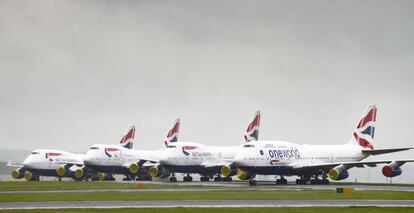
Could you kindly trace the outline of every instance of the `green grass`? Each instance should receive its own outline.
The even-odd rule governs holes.
[[[352,182],[331,182],[331,184],[346,185],[361,185],[378,186],[392,186],[409,187],[414,187],[414,184],[397,183],[391,183],[393,184],[385,183],[370,183],[356,182],[358,183]]]
[[[130,201],[131,200],[267,200],[312,199],[379,199],[402,200],[414,200],[414,192],[386,191],[372,191],[366,190],[360,191],[356,191],[352,193],[337,193],[333,190],[302,190],[298,191],[286,190],[267,190],[263,191],[259,190],[248,190],[244,191],[228,190],[224,189],[219,191],[171,191],[167,192],[163,191],[112,192],[79,192],[57,193],[22,193],[0,194],[0,202],[45,201],[95,201],[118,200]]]
[[[0,181],[0,191],[21,191],[44,190],[70,190],[105,189],[138,189],[138,182],[125,183],[111,182],[107,182],[91,181],[87,182],[69,181],[61,181],[63,182],[55,181],[33,181],[29,182],[25,181]],[[144,182],[144,188],[152,189],[165,188],[197,188],[201,187],[212,188],[222,188],[222,186],[212,186],[190,185],[166,184],[158,184],[148,183]]]
[[[331,213],[329,212],[342,213],[348,212],[359,213],[366,213],[367,211],[371,211],[377,213],[389,212],[410,213],[414,211],[414,208],[410,207],[305,207],[303,208],[147,208],[127,209],[129,208],[121,209],[47,209],[25,210],[0,210],[0,212],[19,212],[26,213],[24,212],[44,213],[52,213],[57,212],[61,213],[76,212],[88,212],[111,213],[115,212],[120,213],[140,212],[151,213],[171,213],[175,212],[190,213],[199,212],[204,213],[221,213],[225,212],[236,213],[271,213],[280,212],[287,213],[312,212]]]

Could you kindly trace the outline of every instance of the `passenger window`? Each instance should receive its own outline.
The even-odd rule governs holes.
[[[167,145],[167,148],[176,148],[176,146],[172,145]]]

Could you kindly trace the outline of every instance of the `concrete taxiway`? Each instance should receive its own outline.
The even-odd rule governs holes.
[[[78,201],[56,202],[14,202],[0,203],[0,209],[29,209],[64,208],[160,208],[183,207],[312,207],[316,206],[325,207],[337,207],[360,206],[402,207],[414,207],[414,200],[195,200],[191,201],[185,200],[167,200],[165,201]]]
[[[309,189],[318,190],[336,190],[336,188],[346,187],[350,187],[356,190],[373,190],[396,191],[414,191],[414,187],[412,186],[379,185],[359,185],[361,184],[353,185],[334,184],[324,185],[297,185],[293,184],[283,185],[277,185],[272,182],[259,182],[257,186],[248,186],[248,182],[242,182],[238,181],[232,182],[182,182],[172,183],[161,181],[144,182],[144,188],[138,188],[138,184],[143,182],[132,182],[121,182],[131,184],[137,183],[137,189],[94,189],[72,190],[38,190],[10,191],[0,191],[0,194],[30,193],[59,193],[82,192],[127,192],[150,191],[163,191],[167,192],[174,191],[217,191],[230,190],[234,191],[257,190],[296,190],[305,190]],[[152,184],[161,184],[182,186],[186,187],[168,188],[145,188],[145,185],[150,185]],[[207,186],[204,188],[199,186]],[[208,188],[210,187],[217,187],[215,188]],[[194,185],[194,188],[190,187]]]

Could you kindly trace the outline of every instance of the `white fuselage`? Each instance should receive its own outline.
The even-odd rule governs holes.
[[[300,167],[308,165],[327,163],[343,162],[360,161],[368,156],[362,154],[361,148],[351,143],[342,145],[302,145],[281,141],[254,141],[246,144],[236,156],[234,162],[236,166],[255,174],[296,175],[295,166]]]
[[[29,171],[35,175],[46,176],[57,176],[56,169],[60,167],[65,167],[70,173],[65,172],[62,176],[71,176],[72,172],[83,167],[84,163],[81,155],[71,153],[64,151],[58,150],[40,149],[32,151],[30,155],[24,160],[23,165],[24,171]]]
[[[214,167],[214,165],[218,165],[224,161],[231,162],[234,158],[241,148],[241,146],[228,147],[218,146],[207,146],[199,143],[189,142],[175,142],[169,144],[162,152],[160,159],[160,165],[167,167],[170,171],[174,172],[183,173],[198,173],[202,172],[204,168],[209,167]]]
[[[140,160],[149,158],[151,159],[160,157],[160,151],[142,150],[127,149],[121,146],[113,145],[96,144],[90,147],[90,148],[84,157],[84,161],[86,166],[91,168],[99,172],[106,172],[114,174],[121,173],[119,174],[124,174],[127,170],[128,165],[132,163],[138,163]]]

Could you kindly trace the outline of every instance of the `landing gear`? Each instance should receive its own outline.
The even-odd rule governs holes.
[[[249,185],[252,186],[256,186],[256,180],[254,179],[255,177],[255,175],[251,175],[249,182]]]
[[[282,175],[280,179],[276,179],[276,184],[279,185],[287,185],[287,179],[285,179]]]
[[[252,179],[250,180],[249,181],[249,185],[252,186],[256,186],[256,180]]]
[[[219,182],[223,180],[221,176],[216,176],[218,177],[214,177],[214,181],[217,182]]]
[[[189,174],[188,172],[187,175],[188,176],[183,177],[183,181],[186,182],[192,182],[193,179],[192,178]]]
[[[326,174],[322,174],[322,179],[319,179],[319,176],[315,175],[313,179],[311,180],[311,184],[314,185],[325,185],[329,184],[329,179],[328,181],[327,176]]]
[[[169,179],[170,182],[177,182],[177,177],[176,179],[175,173],[172,173],[171,177]]]
[[[312,185],[327,185],[329,184],[329,180],[327,179],[312,179],[311,182]]]
[[[301,179],[297,179],[296,182],[297,185],[306,185],[307,184],[307,180],[303,178],[299,178]]]
[[[169,179],[170,182],[177,182],[177,178],[175,176],[171,176]]]
[[[208,182],[209,181],[209,177],[207,176],[202,176],[201,178],[200,176],[200,181],[203,182]]]
[[[232,178],[230,177],[224,177],[222,180],[225,182],[231,182],[232,180]]]

